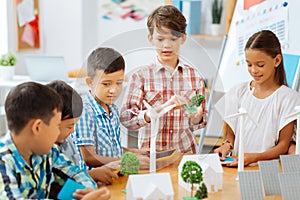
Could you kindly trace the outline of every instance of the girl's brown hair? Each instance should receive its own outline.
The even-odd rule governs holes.
[[[279,54],[282,58],[281,46],[279,40],[275,34],[271,31],[267,30],[262,30],[252,35],[247,42],[245,48],[245,50],[250,49],[257,50],[261,51],[274,58]],[[283,59],[280,64],[276,67],[275,76],[277,80],[280,85],[287,85],[286,76],[284,68]]]

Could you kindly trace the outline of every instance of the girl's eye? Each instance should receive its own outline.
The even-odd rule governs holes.
[[[105,86],[109,86],[111,84],[107,83],[101,83]]]
[[[264,67],[264,65],[258,65],[258,67]]]
[[[163,41],[163,39],[158,39],[159,42]]]

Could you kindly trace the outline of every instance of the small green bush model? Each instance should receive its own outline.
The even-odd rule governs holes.
[[[188,111],[188,113],[192,113],[197,111],[196,107],[199,107],[205,98],[205,96],[201,94],[199,94],[194,96],[193,96],[191,100],[190,107],[189,107],[185,104],[183,105],[184,109]]]
[[[2,55],[2,57],[0,59],[0,65],[3,66],[13,66],[15,65],[17,60],[15,55],[11,52],[10,51],[7,53]]]
[[[201,94],[198,94],[192,97],[190,106],[192,107],[193,106],[199,107],[205,98],[205,96]]]
[[[140,161],[138,160],[136,155],[130,152],[127,152],[123,154],[120,165],[120,173],[124,175],[137,174],[138,174],[140,165]]]

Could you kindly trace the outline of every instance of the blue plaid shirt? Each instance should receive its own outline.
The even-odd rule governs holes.
[[[56,145],[53,146],[50,153],[42,156],[32,155],[31,160],[32,166],[28,165],[20,154],[8,133],[0,143],[0,173],[1,171],[0,180],[0,199],[44,199],[48,197],[49,193],[49,187],[51,183],[55,178],[52,172],[53,167],[54,168],[58,169],[76,181],[88,187],[96,189],[96,184],[88,174],[81,170],[70,161],[67,157],[60,153]]]
[[[110,112],[110,117],[108,114],[98,102],[94,98],[89,92],[83,99],[84,106],[83,107],[83,112],[79,120],[75,125],[75,133],[71,135],[77,147],[84,145],[93,145],[96,154],[108,157],[119,158],[122,156],[122,149],[120,135],[120,127],[119,114],[118,107],[114,104],[108,105]],[[81,164],[83,166],[83,159]]]

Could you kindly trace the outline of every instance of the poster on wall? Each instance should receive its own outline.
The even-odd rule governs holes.
[[[100,11],[103,19],[112,20],[117,19],[115,18],[126,19],[131,19],[134,21],[139,21],[145,19],[150,13],[153,10],[159,6],[162,5],[163,0],[101,0]]]
[[[39,21],[39,9],[38,0],[15,0],[15,11],[17,23],[16,24],[16,45],[17,51],[30,50],[35,49],[39,49],[40,47]]]
[[[288,5],[283,1],[276,1],[276,3],[270,3],[266,2],[258,7],[252,7],[249,11],[245,12],[241,18],[235,22],[237,32],[238,54],[240,58],[240,62],[245,64],[244,55],[244,48],[248,39],[252,34],[261,30],[270,30],[276,34],[280,41],[282,49],[283,51],[289,47],[289,32],[288,25],[289,21],[288,16]]]

